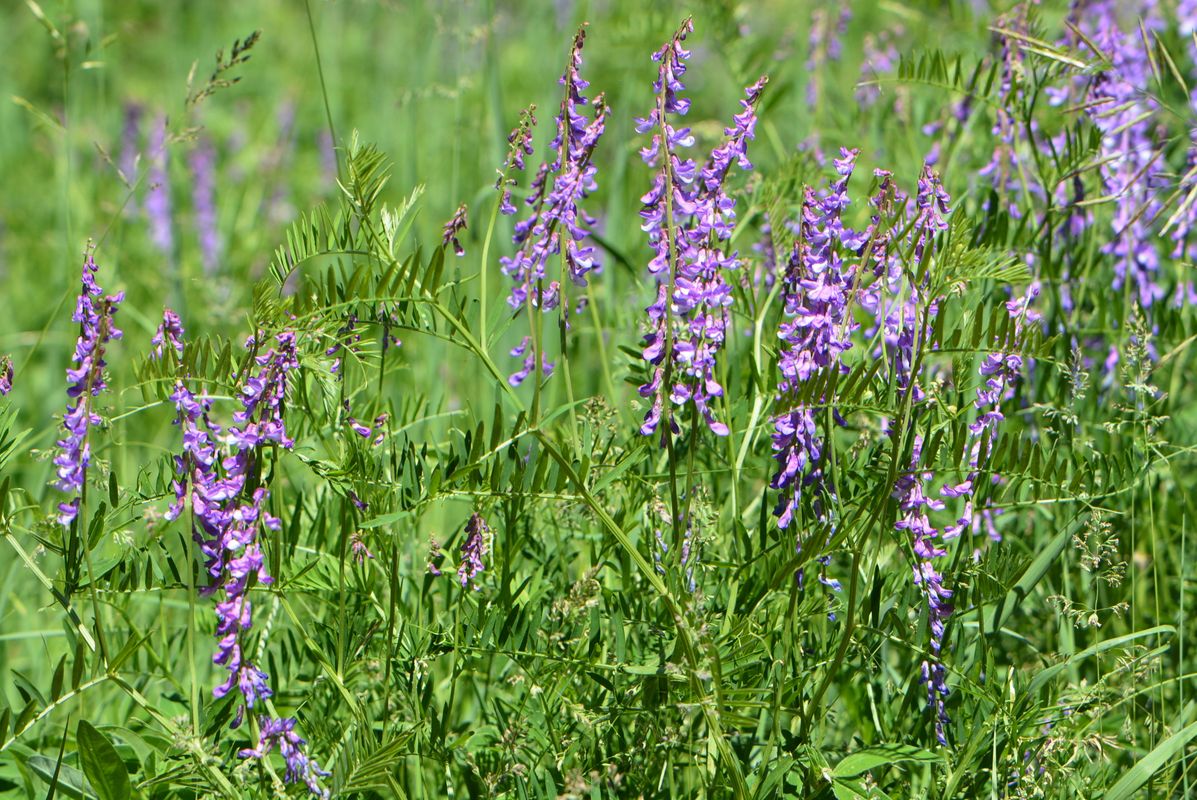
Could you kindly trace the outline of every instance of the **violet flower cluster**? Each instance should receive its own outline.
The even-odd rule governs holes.
[[[782,530],[790,526],[805,487],[823,483],[821,463],[823,442],[817,433],[816,408],[808,403],[790,400],[812,376],[825,369],[844,370],[840,355],[852,347],[851,334],[857,327],[846,308],[855,273],[841,258],[839,246],[855,252],[864,244],[858,234],[842,225],[842,211],[850,204],[847,188],[858,151],[844,149],[835,164],[838,177],[822,197],[809,188],[805,192],[799,234],[783,280],[784,318],[777,333],[782,342],[779,361],[778,403],[784,410],[774,418],[773,451],[778,467],[769,486],[779,493],[774,513]]]
[[[11,391],[13,387],[14,371],[11,357],[6,355],[0,361],[0,396],[7,396]]]
[[[211,141],[205,137],[201,137],[189,154],[189,166],[192,177],[192,198],[196,229],[199,240],[202,264],[205,274],[210,277],[218,273],[222,247],[218,227],[215,193],[216,152]]]
[[[60,523],[67,527],[76,519],[91,457],[89,434],[91,428],[101,424],[101,418],[93,406],[93,401],[107,386],[104,373],[106,365],[105,356],[108,342],[122,338],[122,331],[115,326],[114,317],[125,294],[105,295],[96,280],[97,266],[89,247],[84,260],[81,276],[81,290],[72,319],[81,326],[72,358],[73,366],[67,370],[68,398],[75,403],[67,407],[63,420],[64,436],[56,442],[59,452],[55,459],[58,489],[74,496],[58,506]]]
[[[465,251],[457,236],[460,232],[466,230],[468,221],[466,204],[462,203],[457,209],[451,218],[443,225],[442,246],[447,248],[451,245],[455,255],[459,257],[464,255]]]
[[[1007,200],[1001,206],[1015,218],[1020,218],[1023,212],[1016,197],[1020,192],[1042,197],[1044,191],[1034,178],[1033,162],[1022,163],[1022,148],[1035,146],[1034,142],[1026,142],[1025,126],[1015,116],[1015,112],[1025,101],[1022,79],[1025,70],[1023,50],[1015,36],[1029,36],[1028,24],[1029,4],[1024,4],[1017,10],[997,18],[996,27],[1006,29],[1012,33],[996,33],[1000,44],[1000,95],[1004,100],[995,107],[996,118],[992,130],[995,140],[995,149],[988,164],[978,172],[979,176],[987,178],[999,195]]]
[[[672,407],[690,404],[716,435],[727,435],[728,427],[716,419],[710,403],[724,392],[715,376],[716,356],[724,344],[728,313],[733,298],[725,272],[739,268],[738,254],[724,252],[735,223],[735,201],[725,192],[725,180],[733,163],[743,170],[752,169],[746,146],[755,136],[756,106],[767,80],[765,76],[749,87],[722,144],[715,148],[701,170],[693,159],[678,154],[695,143],[689,127],[675,128],[669,115],[685,116],[691,101],[680,96],[689,52],[682,45],[694,26],[688,18],[672,39],[651,57],[660,64],[654,87],[658,102],[648,116],[636,120],[639,133],[654,131],[650,146],[641,149],[642,159],[655,171],[651,189],[641,198],[643,226],[654,254],[647,267],[657,284],[656,300],[646,309],[650,326],[644,340],[643,356],[651,372],[649,381],[640,387],[640,396],[653,399],[640,430],[643,435],[654,435],[664,415],[668,425],[661,438],[663,446],[669,433],[681,432]]]
[[[1105,69],[1093,75],[1076,76],[1069,85],[1048,93],[1054,105],[1072,104],[1082,108],[1101,134],[1101,151],[1097,159],[1104,194],[1117,199],[1110,224],[1113,235],[1101,250],[1114,259],[1114,288],[1119,291],[1127,283],[1140,306],[1147,309],[1166,294],[1159,282],[1159,254],[1152,226],[1162,210],[1161,174],[1165,169],[1157,136],[1158,104],[1148,91],[1153,81],[1150,55],[1143,46],[1137,27],[1124,31],[1120,26],[1121,4],[1110,0],[1074,4],[1069,19],[1082,36],[1070,31],[1063,44],[1087,50],[1091,42],[1100,52],[1091,56],[1109,61]],[[1155,3],[1142,3],[1142,25],[1149,31],[1162,29],[1163,20]]]
[[[481,589],[475,578],[485,570],[484,558],[490,551],[491,529],[483,517],[476,512],[471,514],[465,528],[465,539],[460,549],[462,559],[458,569],[458,578],[463,588],[468,586],[475,591]],[[435,570],[430,559],[430,567]]]
[[[946,682],[946,670],[940,658],[947,620],[954,610],[950,601],[954,592],[945,587],[934,562],[948,553],[937,542],[940,533],[930,522],[928,511],[945,509],[944,502],[926,494],[924,487],[933,475],[920,466],[923,444],[922,436],[915,436],[908,472],[900,475],[895,484],[893,496],[898,502],[899,516],[894,528],[909,535],[917,562],[913,569],[913,582],[921,591],[927,603],[931,634],[930,645],[932,657],[921,663],[922,682],[927,686],[928,708],[934,708],[936,714],[935,731],[940,744],[946,744],[946,725],[949,721],[945,708],[945,699],[950,692]]]
[[[161,114],[151,130],[149,146],[149,158],[150,162],[148,176],[149,187],[145,200],[145,210],[149,222],[151,241],[168,258],[173,257],[174,247],[174,238],[168,168],[167,133],[167,117]]]
[[[938,741],[946,744],[946,726],[949,721],[944,705],[947,695],[946,670],[940,658],[946,623],[952,612],[952,591],[945,586],[935,562],[946,554],[939,531],[930,521],[929,512],[943,510],[946,504],[926,494],[924,487],[933,475],[922,467],[922,436],[914,433],[926,394],[920,383],[921,352],[927,343],[925,337],[938,310],[938,299],[927,296],[928,277],[919,282],[907,277],[901,263],[900,248],[877,228],[886,209],[909,216],[908,235],[915,264],[922,263],[938,234],[948,229],[950,198],[929,165],[923,166],[913,204],[889,184],[889,174],[880,172],[882,184],[873,204],[876,211],[870,232],[878,282],[894,299],[881,299],[875,294],[862,304],[876,312],[892,377],[899,396],[910,404],[906,432],[887,424],[889,436],[900,437],[907,433],[914,437],[907,470],[900,473],[891,492],[898,503],[899,515],[894,528],[908,537],[917,562],[913,567],[913,581],[926,599],[930,624],[932,657],[921,664],[922,681],[927,685],[928,706],[936,712],[935,730]]]
[[[950,540],[958,537],[965,531],[978,532],[982,515],[974,513],[973,500],[976,493],[983,444],[985,452],[993,453],[1000,423],[1005,419],[1000,405],[1012,396],[1014,386],[1023,373],[1024,358],[1016,352],[999,350],[987,354],[978,370],[983,382],[976,390],[974,405],[978,416],[969,426],[969,441],[966,445],[969,455],[969,472],[963,482],[941,486],[940,495],[946,498],[964,498],[963,509],[955,522],[943,528],[943,539]],[[1039,321],[1041,315],[1030,306],[1039,293],[1039,284],[1032,283],[1025,294],[1005,303],[1016,334],[1021,332],[1027,324]],[[1001,539],[994,526],[990,525],[986,527],[993,541]],[[991,480],[998,481],[1000,476],[993,475]]]
[[[281,522],[266,509],[270,491],[257,483],[264,447],[292,448],[283,419],[288,374],[298,367],[294,333],[286,332],[276,336],[268,349],[254,357],[255,372],[247,376],[239,397],[242,408],[233,415],[233,424],[224,429],[210,419],[211,401],[203,396],[196,398],[181,379],[171,396],[183,436],[183,451],[175,460],[174,500],[167,512],[167,519],[176,519],[190,501],[193,537],[199,546],[211,584],[203,592],[217,595],[217,650],[212,660],[227,671],[226,680],[212,690],[218,700],[236,689],[241,700],[231,727],[239,728],[245,713],[272,696],[268,675],[251,661],[248,638],[253,620],[252,588],[272,584],[259,538],[262,529],[278,530]],[[318,778],[327,774],[303,750],[304,740],[294,733],[294,719],[276,719],[264,714],[259,716],[259,740],[256,747],[240,750],[240,756],[264,758],[277,746],[287,763],[286,781],[303,781],[314,795],[328,797]],[[168,309],[155,343],[182,341],[182,329],[177,317]],[[259,343],[251,336],[246,346],[257,347]]]
[[[528,216],[516,223],[512,242],[518,247],[514,255],[500,259],[502,272],[513,280],[513,287],[507,302],[517,314],[524,308],[551,312],[560,306],[567,317],[569,312],[566,290],[558,280],[549,280],[546,270],[550,257],[562,256],[563,272],[574,286],[586,286],[588,273],[600,269],[593,246],[587,243],[590,229],[597,221],[580,209],[580,203],[597,189],[597,168],[592,162],[593,153],[605,129],[608,110],[602,93],[593,100],[593,117],[581,110],[592,103],[583,93],[590,85],[580,74],[585,28],[580,28],[573,41],[566,69],[558,82],[566,89],[556,118],[557,133],[549,146],[554,160],[542,164],[532,182],[526,203],[530,210]],[[517,165],[522,169],[524,156],[531,153],[530,138],[525,135],[513,150]],[[507,215],[515,212],[505,188],[500,210]],[[523,369],[510,377],[509,382],[517,386],[532,369]]]
[[[817,74],[827,63],[839,61],[842,54],[842,38],[852,17],[851,11],[847,3],[839,4],[838,14],[833,16],[829,8],[816,8],[811,16],[811,24],[808,37],[808,54],[805,66],[807,73],[806,99],[809,106],[815,107],[820,99]]]

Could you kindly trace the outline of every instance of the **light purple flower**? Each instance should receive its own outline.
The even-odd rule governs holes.
[[[122,331],[114,325],[114,317],[124,297],[123,291],[113,295],[104,295],[95,278],[98,269],[89,246],[82,269],[81,290],[72,319],[80,325],[80,332],[72,357],[73,367],[67,369],[68,395],[75,405],[68,405],[63,421],[65,436],[56,442],[59,452],[54,461],[57,477],[56,487],[75,497],[58,505],[61,525],[69,526],[78,515],[80,499],[91,460],[90,429],[103,422],[91,403],[107,386],[104,372],[106,365],[105,356],[108,342],[122,338]]]
[[[850,287],[854,284],[854,271],[841,257],[841,248],[859,249],[858,234],[842,226],[841,215],[850,202],[846,188],[853,170],[857,151],[844,149],[835,164],[838,177],[821,197],[808,187],[803,202],[799,235],[783,277],[785,317],[777,333],[781,341],[777,403],[782,412],[774,417],[773,448],[777,469],[769,486],[778,491],[778,501],[774,511],[780,529],[790,526],[805,487],[814,485],[820,494],[831,494],[832,488],[823,485],[822,457],[823,443],[817,432],[814,406],[792,400],[808,380],[825,369],[844,371],[840,356],[852,347],[851,335],[857,326],[847,311]]]
[[[6,355],[0,361],[0,396],[7,396],[11,391],[13,387],[14,373],[11,357]]]
[[[272,346],[256,354],[239,396],[241,409],[233,414],[234,424],[224,430],[210,419],[210,400],[194,397],[181,378],[172,394],[183,439],[182,451],[175,459],[174,499],[166,516],[175,520],[190,503],[192,535],[200,549],[211,584],[203,592],[219,596],[215,604],[217,648],[212,660],[227,671],[226,680],[212,690],[217,699],[237,690],[241,701],[231,727],[238,727],[247,708],[251,710],[273,694],[267,674],[251,661],[243,640],[253,623],[251,589],[273,583],[259,539],[262,529],[278,530],[281,523],[268,512],[269,491],[264,485],[249,489],[267,446],[293,447],[283,419],[288,374],[299,366],[294,333],[284,332],[267,341]],[[242,750],[240,756],[264,758],[277,746],[287,762],[286,781],[305,783],[314,795],[329,796],[316,779],[325,774],[303,751],[304,741],[293,732],[294,720],[262,717],[260,740],[255,748]],[[161,339],[182,344],[182,325],[167,311]],[[247,347],[258,348],[257,337],[250,337]]]
[[[148,176],[149,186],[145,201],[145,209],[149,222],[151,239],[154,244],[168,259],[172,259],[174,254],[174,238],[168,167],[167,132],[167,117],[160,114],[151,131],[149,149],[149,171]]]
[[[192,196],[196,230],[198,234],[204,271],[209,277],[215,275],[219,270],[222,247],[217,222],[217,211],[215,197],[215,172],[216,152],[210,140],[201,136],[189,154],[189,166],[192,177]]]
[[[260,720],[259,744],[253,749],[243,749],[238,754],[243,758],[255,758],[264,759],[277,747],[286,764],[284,779],[287,783],[303,782],[312,794],[322,798],[329,798],[329,791],[320,785],[319,778],[331,774],[319,768],[318,764],[310,759],[304,751],[305,740],[294,732],[296,721],[290,718],[275,719],[263,716]]]
[[[476,512],[471,515],[465,527],[465,540],[460,549],[462,559],[458,569],[458,578],[463,588],[468,586],[477,591],[481,588],[475,579],[485,568],[484,558],[490,551],[491,530],[482,516]]]
[[[663,447],[669,434],[680,432],[673,407],[691,405],[716,435],[727,435],[727,425],[716,419],[710,402],[724,393],[715,375],[716,356],[723,347],[732,292],[725,273],[739,267],[738,253],[725,251],[735,223],[735,201],[725,192],[725,179],[733,164],[746,171],[753,167],[747,156],[747,144],[755,137],[756,106],[767,79],[763,77],[746,89],[740,112],[724,131],[725,138],[702,167],[683,154],[695,141],[689,127],[676,128],[670,117],[685,116],[691,101],[681,96],[689,51],[683,45],[694,24],[688,18],[670,41],[651,57],[660,65],[653,87],[658,101],[647,117],[635,120],[638,132],[653,134],[650,145],[641,149],[641,157],[654,171],[652,187],[642,197],[642,226],[653,254],[647,269],[657,283],[656,299],[647,309],[649,329],[644,338],[643,359],[648,363],[649,379],[638,391],[652,402],[640,430],[643,435],[654,435],[663,417],[668,425],[661,438]]]
[[[451,245],[455,255],[459,257],[466,253],[458,238],[458,234],[467,228],[467,206],[463,203],[457,209],[449,221],[444,224],[442,236],[442,247],[447,247]]]
[[[586,243],[595,220],[580,209],[580,203],[597,189],[597,168],[592,162],[592,155],[605,129],[608,110],[602,93],[594,99],[592,116],[581,110],[592,102],[583,94],[590,84],[579,74],[586,29],[580,28],[573,41],[566,69],[558,82],[566,89],[556,118],[557,133],[549,146],[553,160],[542,164],[531,184],[526,202],[530,214],[515,225],[513,242],[518,248],[514,256],[500,258],[501,269],[514,283],[508,303],[517,315],[525,307],[550,313],[560,307],[568,326],[569,304],[565,287],[558,281],[548,279],[546,269],[550,258],[561,256],[564,260],[564,271],[574,286],[586,286],[588,273],[600,270],[593,245]],[[524,119],[513,135],[508,165],[522,168],[524,155],[532,153]],[[511,385],[519,385],[529,372],[520,370],[508,378]],[[502,208],[505,214],[515,212],[505,187]],[[530,111],[527,118],[534,124]]]

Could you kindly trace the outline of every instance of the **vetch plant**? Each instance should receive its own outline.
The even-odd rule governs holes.
[[[530,4],[514,28],[505,9],[465,8],[453,16],[418,1],[396,9],[314,3],[242,41],[172,104],[166,75],[228,21],[155,7],[106,7],[103,25],[65,5],[0,11],[0,25],[47,32],[9,42],[19,113],[0,116],[0,160],[12,189],[0,202],[7,323],[0,336],[0,796],[140,800],[326,797],[1049,798],[1193,795],[1190,610],[1197,312],[1189,301],[1194,194],[1191,79],[1197,68],[1185,3],[1034,3],[932,16],[858,3],[817,8],[809,28],[774,4],[722,4],[668,32],[660,16],[617,3],[592,4],[589,22]],[[93,233],[79,285],[59,277],[81,231]],[[120,141],[116,169],[93,169],[93,141]],[[533,98],[554,121],[538,140]],[[130,88],[172,120],[131,103]]]

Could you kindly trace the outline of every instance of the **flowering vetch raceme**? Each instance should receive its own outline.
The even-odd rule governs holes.
[[[262,528],[278,530],[281,522],[268,512],[269,489],[259,483],[266,445],[289,449],[293,444],[286,431],[283,415],[288,373],[299,367],[294,334],[286,331],[263,343],[273,345],[254,356],[255,371],[246,376],[240,394],[241,409],[233,414],[234,424],[224,429],[210,420],[211,401],[203,397],[197,399],[180,378],[172,395],[183,436],[183,451],[176,459],[175,499],[166,516],[177,519],[190,499],[193,535],[201,551],[211,584],[203,591],[220,595],[216,603],[218,647],[212,660],[228,672],[226,680],[212,691],[218,699],[236,689],[242,699],[231,727],[239,727],[245,713],[272,695],[268,675],[252,663],[247,640],[253,622],[251,589],[273,583],[259,538]],[[328,796],[317,780],[326,773],[302,751],[304,740],[293,732],[295,720],[260,716],[258,746],[241,750],[242,757],[265,757],[277,746],[287,762],[287,782],[303,781],[315,795]],[[160,339],[181,343],[183,333],[177,317],[167,311]],[[257,348],[260,342],[251,336],[246,346]]]
[[[1105,195],[1117,198],[1110,224],[1112,233],[1101,250],[1114,258],[1114,289],[1121,289],[1127,282],[1141,306],[1147,308],[1165,295],[1159,281],[1159,254],[1152,226],[1163,207],[1159,193],[1163,154],[1156,140],[1159,103],[1150,95],[1154,67],[1148,49],[1143,46],[1138,29],[1127,32],[1120,27],[1120,4],[1109,0],[1073,4],[1070,16],[1073,25],[1064,44],[1080,48],[1096,47],[1101,71],[1076,75],[1069,86],[1048,92],[1054,104],[1070,103],[1082,108],[1101,134],[1101,151],[1097,161]],[[1142,3],[1142,30],[1156,32],[1164,26],[1158,3]]]
[[[859,235],[842,225],[842,212],[850,203],[846,190],[858,151],[844,149],[835,164],[838,178],[821,198],[808,188],[803,202],[800,232],[784,276],[783,291],[786,318],[777,333],[782,340],[779,364],[778,402],[785,410],[774,418],[773,448],[778,466],[770,485],[780,493],[775,511],[780,529],[790,526],[804,486],[822,483],[822,439],[818,436],[814,406],[790,400],[813,375],[826,368],[844,370],[840,355],[852,347],[851,334],[856,327],[847,311],[848,294],[854,278],[853,269],[845,265],[838,247],[859,248]]]
[[[608,112],[602,93],[594,99],[592,118],[581,110],[591,102],[583,93],[590,83],[580,76],[585,29],[580,28],[573,41],[566,69],[559,82],[566,89],[556,118],[557,132],[550,145],[554,159],[542,164],[532,182],[526,203],[530,209],[529,215],[516,224],[513,240],[518,249],[514,255],[500,259],[502,271],[515,282],[507,302],[517,313],[525,307],[546,312],[557,309],[566,300],[561,312],[568,316],[569,311],[565,288],[560,281],[548,279],[546,268],[550,258],[559,255],[563,260],[563,273],[573,285],[586,286],[587,274],[599,268],[592,245],[585,243],[595,220],[580,209],[580,202],[597,189],[597,168],[592,162],[592,155],[605,129]],[[526,122],[535,120],[530,114],[512,134],[508,165],[522,168],[524,156],[532,153]],[[507,215],[515,212],[505,187],[501,209]],[[510,382],[518,385],[528,373],[521,371],[511,377]]]
[[[458,238],[458,234],[467,228],[467,206],[463,203],[457,209],[449,221],[444,224],[442,236],[442,246],[447,247],[451,245],[456,256],[463,256],[465,251]]]
[[[103,421],[92,405],[93,401],[107,386],[104,375],[106,347],[109,341],[122,338],[122,331],[115,326],[113,317],[124,298],[124,292],[105,296],[95,278],[98,268],[89,247],[82,267],[81,282],[82,287],[72,319],[79,324],[80,330],[72,359],[75,366],[67,370],[68,388],[66,392],[75,405],[68,405],[63,421],[66,433],[57,443],[60,452],[54,460],[58,479],[56,486],[64,492],[75,495],[72,499],[59,505],[59,522],[67,526],[77,517],[87,469],[91,461],[89,430]]]
[[[999,425],[1005,418],[1000,409],[1002,403],[1012,395],[1014,385],[1023,372],[1024,360],[1020,354],[1011,350],[998,350],[987,354],[979,369],[983,383],[976,389],[974,405],[978,413],[977,417],[969,426],[969,470],[966,479],[956,484],[945,484],[940,491],[941,496],[949,498],[964,498],[963,509],[955,523],[943,529],[943,539],[954,539],[967,530],[977,531],[980,515],[974,514],[973,498],[976,494],[983,446],[986,453],[994,452]],[[1024,295],[1006,302],[1007,310],[1013,321],[1012,327],[1016,335],[1022,332],[1027,322],[1036,323],[1041,316],[1029,306],[1039,292],[1039,285],[1033,282]],[[990,529],[990,536],[995,540],[999,539],[996,529]],[[994,475],[992,479],[996,482],[1000,476]]]
[[[211,276],[218,272],[221,250],[221,245],[217,222],[217,213],[215,197],[215,184],[216,151],[209,139],[203,136],[189,154],[189,166],[193,180],[192,195],[196,229],[199,239],[203,267],[206,275]]]
[[[168,165],[167,117],[161,114],[155,123],[150,136],[149,154],[150,162],[148,179],[149,187],[145,200],[145,209],[150,228],[151,239],[157,248],[169,258],[173,256],[174,244]]]
[[[167,307],[163,313],[163,319],[151,341],[154,346],[154,357],[162,358],[164,345],[169,345],[181,358],[184,352],[184,344],[183,339],[184,333],[181,320],[177,313]]]
[[[657,283],[656,301],[647,308],[649,327],[642,355],[650,368],[650,380],[639,388],[641,396],[653,399],[640,430],[643,435],[654,435],[663,416],[667,418],[667,432],[679,433],[672,406],[690,404],[716,435],[727,435],[727,426],[716,419],[709,403],[724,393],[715,376],[716,355],[723,345],[732,293],[724,273],[739,267],[738,254],[724,252],[735,223],[735,201],[725,192],[725,180],[733,163],[743,170],[752,169],[746,154],[748,142],[754,138],[756,121],[755,108],[767,79],[763,77],[746,89],[741,112],[735,116],[722,144],[714,149],[701,170],[693,159],[677,154],[695,143],[689,127],[675,128],[669,115],[685,116],[691,101],[680,96],[689,52],[682,46],[694,23],[688,18],[670,41],[651,57],[660,64],[654,87],[658,102],[649,115],[636,121],[639,133],[654,131],[651,144],[640,151],[644,162],[654,169],[653,185],[641,199],[644,206],[640,213],[654,254],[647,267]],[[666,394],[670,404],[666,412]]]
[[[484,558],[491,549],[490,539],[492,535],[492,531],[482,516],[475,512],[471,516],[466,525],[465,532],[465,540],[460,548],[462,560],[458,569],[458,576],[462,587],[470,586],[475,592],[481,588],[474,579],[485,569]]]

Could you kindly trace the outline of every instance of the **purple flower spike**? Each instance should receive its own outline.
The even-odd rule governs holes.
[[[773,448],[778,466],[770,485],[780,493],[774,513],[782,530],[790,526],[804,487],[815,486],[820,495],[831,495],[831,487],[825,486],[821,460],[823,443],[817,432],[815,409],[805,404],[795,404],[791,398],[813,376],[826,369],[845,371],[840,356],[852,347],[850,336],[857,326],[847,311],[848,297],[855,271],[842,260],[841,248],[857,249],[859,236],[842,225],[841,214],[850,202],[846,189],[859,151],[843,149],[834,164],[838,177],[822,196],[807,188],[803,204],[799,235],[782,281],[786,318],[777,332],[782,341],[779,363],[778,405],[784,410],[774,418]],[[815,499],[821,521],[826,522],[821,496]]]
[[[514,283],[507,302],[517,315],[525,307],[551,313],[559,307],[567,319],[571,308],[562,282],[548,279],[547,266],[553,257],[563,258],[564,272],[573,286],[585,287],[589,273],[601,270],[594,247],[587,242],[596,220],[580,208],[581,203],[597,189],[597,169],[591,158],[604,131],[609,110],[601,93],[592,101],[582,94],[590,85],[580,74],[585,33],[584,26],[575,35],[565,70],[559,81],[565,92],[556,118],[556,134],[549,146],[554,160],[543,163],[531,183],[526,203],[530,210],[528,216],[516,223],[512,242],[519,248],[513,256],[500,258],[501,269]],[[523,168],[523,157],[532,153],[528,129],[536,120],[529,111],[512,135],[507,168]],[[501,210],[505,213],[514,213],[508,188],[504,187]],[[517,386],[528,373],[520,371],[508,381]],[[593,105],[592,115],[582,110],[587,105]]]
[[[222,248],[218,228],[215,195],[216,178],[215,180],[216,152],[210,140],[205,137],[200,139],[189,155],[189,166],[193,181],[192,196],[196,230],[198,234],[204,271],[206,275],[213,276],[218,272]]]
[[[104,372],[106,366],[105,355],[108,342],[122,337],[122,331],[114,325],[114,316],[124,297],[123,291],[113,295],[104,295],[95,278],[98,268],[89,247],[83,264],[81,282],[82,288],[72,320],[79,323],[80,331],[72,359],[74,366],[67,370],[68,387],[67,395],[75,404],[68,406],[62,423],[66,433],[56,444],[60,451],[54,460],[58,479],[56,485],[60,490],[76,496],[59,505],[59,522],[68,527],[79,513],[79,501],[92,455],[88,437],[91,428],[102,423],[101,417],[93,410],[92,401],[107,387]]]
[[[461,257],[465,252],[464,248],[458,239],[458,234],[467,228],[467,208],[464,203],[459,206],[450,220],[444,225],[442,237],[442,246],[447,247],[451,245],[456,256]]]
[[[943,502],[927,497],[922,486],[932,479],[931,473],[920,468],[923,441],[921,436],[916,436],[908,473],[899,476],[892,495],[898,500],[899,518],[894,527],[908,535],[915,555],[919,559],[913,573],[913,582],[921,591],[927,603],[931,633],[931,649],[936,661],[924,661],[922,667],[922,681],[927,685],[928,707],[936,710],[935,734],[940,744],[946,744],[946,725],[949,721],[944,703],[949,691],[946,681],[946,670],[939,660],[947,621],[954,609],[950,602],[953,592],[945,587],[935,565],[936,561],[947,552],[936,543],[940,533],[930,522],[927,511],[944,509]]]
[[[485,569],[484,557],[490,552],[491,529],[479,513],[473,513],[467,523],[465,530],[465,540],[461,547],[462,561],[457,571],[462,588],[469,586],[476,592],[481,588],[474,579]]]
[[[167,118],[163,114],[157,120],[151,132],[149,148],[150,164],[148,178],[149,186],[145,201],[145,209],[149,222],[151,239],[155,246],[168,258],[172,258],[174,251],[174,239],[168,170],[167,135]]]
[[[13,387],[14,373],[12,361],[10,356],[5,356],[0,362],[0,396],[7,396],[11,391]]]
[[[277,445],[288,450],[293,444],[286,431],[283,415],[288,374],[299,367],[293,332],[278,334],[254,359],[255,370],[250,373],[240,394],[241,410],[233,414],[234,424],[223,430],[209,418],[211,403],[205,396],[197,399],[180,379],[172,395],[183,440],[182,452],[175,458],[174,500],[167,512],[167,519],[177,519],[190,501],[192,534],[200,550],[211,584],[203,592],[219,596],[215,606],[217,648],[212,660],[227,671],[225,681],[213,689],[213,697],[220,698],[236,690],[242,698],[231,727],[239,727],[246,708],[251,709],[273,695],[268,675],[251,662],[243,640],[253,626],[251,589],[273,583],[259,538],[263,530],[277,530],[281,523],[268,512],[269,489],[261,485],[250,491],[266,445]],[[242,757],[265,758],[276,746],[287,761],[286,782],[303,782],[317,797],[329,796],[317,779],[326,774],[303,751],[304,740],[294,733],[294,720],[263,718],[258,746],[240,751]],[[160,349],[165,342],[183,351],[183,329],[178,317],[168,310],[155,342]],[[354,555],[367,556],[364,544],[354,543]],[[251,337],[246,346],[257,347],[256,337]]]
[[[180,317],[173,310],[166,308],[163,313],[163,319],[151,341],[154,346],[154,353],[156,357],[161,358],[164,345],[168,345],[174,349],[179,357],[183,356],[184,348],[183,338],[184,333]]]
[[[716,356],[723,347],[732,292],[725,273],[739,267],[738,253],[725,251],[736,220],[734,200],[725,193],[725,180],[733,164],[743,171],[753,168],[747,157],[747,145],[755,136],[757,102],[766,83],[765,76],[746,89],[740,112],[724,131],[725,138],[702,167],[682,153],[696,142],[688,127],[675,127],[670,118],[686,115],[691,101],[680,96],[689,53],[683,45],[694,24],[687,18],[671,40],[651,57],[659,66],[654,88],[658,102],[647,117],[635,120],[639,133],[653,133],[650,145],[641,149],[641,157],[654,171],[652,187],[642,196],[642,227],[653,253],[647,268],[657,283],[657,298],[646,310],[649,320],[642,356],[649,365],[649,382],[640,387],[641,396],[652,399],[640,430],[643,435],[655,435],[663,418],[668,423],[661,440],[664,446],[668,433],[680,433],[673,407],[690,404],[715,435],[728,435],[727,425],[716,419],[710,403],[724,393],[715,375]]]
[[[239,754],[242,758],[265,758],[277,747],[286,764],[284,779],[287,783],[303,782],[312,794],[322,798],[329,798],[329,791],[321,786],[318,779],[331,773],[320,769],[317,763],[309,758],[304,751],[305,740],[294,732],[296,721],[290,718],[273,719],[269,717],[262,717],[259,722],[260,728],[259,742],[256,748],[241,750]]]

